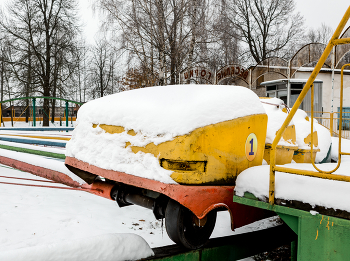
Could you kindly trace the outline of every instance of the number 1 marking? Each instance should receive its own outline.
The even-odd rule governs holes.
[[[250,150],[249,155],[254,155],[253,146],[254,141],[253,138],[250,140],[251,146],[251,152]]]

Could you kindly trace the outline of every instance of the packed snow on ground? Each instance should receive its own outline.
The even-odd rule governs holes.
[[[348,200],[350,197],[350,183],[303,176],[286,173],[276,172],[275,191],[275,197],[278,198],[288,200],[296,200],[313,205],[323,206],[327,208],[331,208],[343,210],[350,212],[350,206]],[[270,166],[265,165],[250,168],[242,172],[237,178],[235,190],[236,195],[243,196],[245,192],[250,192],[260,199],[264,199],[268,198],[269,186],[269,176]],[[339,169],[333,173],[335,174],[350,176],[350,159],[345,157]],[[311,164],[286,164],[284,167],[307,170],[315,170]],[[322,170],[329,171],[335,169],[337,163],[326,163],[324,164],[317,164],[317,167]],[[342,152],[350,152],[350,142],[347,140],[343,140],[342,147]]]
[[[245,87],[233,86],[191,85],[178,85],[174,86],[168,86],[152,87],[123,92],[94,100],[83,105],[78,112],[78,121],[71,140],[67,144],[66,156],[73,157],[101,168],[119,171],[134,175],[156,180],[166,183],[175,183],[170,177],[172,171],[166,170],[160,167],[158,159],[149,153],[139,152],[135,155],[131,150],[130,146],[126,147],[126,142],[130,142],[134,146],[144,146],[152,142],[156,144],[171,140],[176,136],[187,134],[197,128],[249,115],[265,113],[264,109],[255,93]],[[126,132],[115,134],[110,134],[98,127],[93,129],[93,124],[104,124],[124,127]],[[132,129],[136,132],[136,136],[127,135],[127,131]]]
[[[130,206],[119,208],[116,202],[82,191],[64,190],[48,188],[20,186],[0,184],[1,211],[0,216],[0,260],[4,261],[33,260],[53,261],[70,260],[78,261],[83,260],[133,260],[148,256],[152,253],[147,245],[151,247],[156,247],[174,244],[169,238],[161,221],[155,219],[151,210],[136,206]],[[276,225],[275,218],[266,219],[232,231],[230,227],[230,216],[228,211],[219,212],[216,224],[212,237],[219,237],[250,232],[271,227]],[[12,169],[0,164],[0,173],[5,176],[46,180],[27,173]],[[0,178],[0,182],[12,182],[30,184],[51,185],[47,183]],[[54,184],[56,186],[66,186]]]
[[[0,255],[1,260],[15,261],[44,261],[63,260],[67,261],[86,260],[108,261],[113,260],[117,261],[132,260],[136,260],[154,255],[153,251],[142,237],[134,234],[106,234],[101,236],[89,237],[78,240],[69,240],[58,243],[46,245],[41,245],[33,247],[19,249],[15,251],[3,251]]]

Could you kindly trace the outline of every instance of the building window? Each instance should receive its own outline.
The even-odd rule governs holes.
[[[350,107],[343,107],[342,120],[342,128],[340,129],[345,130],[350,130]],[[338,107],[338,116],[337,114],[338,120],[338,131],[339,129],[339,124],[340,112],[339,114],[340,110],[340,107]]]

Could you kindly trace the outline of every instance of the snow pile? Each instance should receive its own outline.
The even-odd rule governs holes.
[[[95,256],[91,251],[99,251],[100,247],[107,251],[115,251],[116,244],[105,242],[112,239],[106,234],[136,234],[145,239],[151,248],[174,244],[169,238],[161,221],[155,219],[152,211],[135,205],[119,208],[116,202],[82,191],[54,189],[38,187],[18,186],[0,184],[1,211],[0,234],[0,260],[5,260],[5,253],[8,258],[11,252],[12,261],[19,260],[18,256],[14,256],[17,251],[27,253],[34,249],[39,250],[35,260],[40,260],[42,252],[45,248],[56,249],[60,246],[63,253],[65,246],[61,243],[69,240],[82,256],[76,260],[101,260],[90,258],[84,258],[83,249]],[[228,211],[219,211],[212,237],[219,237],[249,232],[274,226],[275,222],[271,219],[259,221],[232,231],[231,226],[230,215]],[[0,164],[0,174],[7,176],[26,178],[44,179]],[[78,242],[86,240],[95,244],[103,241],[110,247],[99,246],[85,247]],[[0,182],[13,182],[31,184],[43,184],[39,182],[0,178]],[[146,250],[146,246],[142,243],[140,251]],[[126,247],[134,252],[138,252],[138,249]],[[119,256],[108,259],[115,260]],[[58,183],[57,186],[67,187]],[[137,238],[137,244],[141,243]],[[64,257],[58,260],[66,260]],[[118,240],[112,238],[113,242]],[[132,255],[137,253],[127,253]]]
[[[332,160],[337,161],[338,161],[338,155],[339,141],[339,137],[332,137],[332,147],[331,156]],[[350,140],[341,138],[341,151],[346,153],[350,153]],[[342,161],[340,162],[349,161],[350,161],[350,156],[344,155],[342,155],[341,159]]]
[[[106,169],[118,171],[167,183],[175,183],[170,177],[172,171],[166,170],[160,167],[158,159],[151,154],[140,152],[134,154],[129,146],[125,146],[129,141],[132,146],[143,147],[152,142],[156,145],[171,140],[177,136],[187,134],[197,128],[249,115],[264,114],[265,112],[256,94],[245,87],[233,86],[193,85],[176,85],[144,88],[120,93],[104,97],[84,104],[78,112],[77,126],[73,132],[72,139],[67,143],[66,156],[73,157],[96,166]],[[93,128],[93,124],[104,124],[124,127],[125,131],[121,133],[109,134],[99,127]],[[131,136],[126,133],[130,130],[134,130],[137,135]]]
[[[276,172],[275,191],[275,197],[280,199],[289,200],[296,200],[313,205],[323,206],[327,208],[331,208],[343,210],[350,212],[350,206],[348,200],[350,197],[350,182],[343,182],[297,175],[286,173]],[[270,166],[263,165],[250,168],[240,173],[236,181],[235,193],[239,196],[243,196],[245,192],[249,192],[261,199],[268,198],[269,188],[269,178]],[[334,172],[334,174],[350,176],[350,161],[344,160],[337,171]],[[311,164],[286,164],[285,167],[289,168],[316,171]],[[322,170],[327,171],[335,169],[337,163],[326,163],[324,164],[318,164],[317,167]],[[346,140],[343,140],[342,147],[342,152],[350,152],[350,141]],[[334,141],[332,148],[336,147]]]
[[[261,102],[268,116],[268,121],[266,139],[265,143],[268,144],[272,144],[274,139],[275,139],[277,131],[280,129],[288,114],[281,110],[284,110],[282,109],[286,108],[283,101],[281,99],[277,98],[272,98],[270,99],[261,99]],[[285,141],[282,136],[278,144],[279,145],[284,145],[288,146],[295,145],[290,141]],[[293,121],[291,121],[289,125],[294,125]]]
[[[98,236],[85,238],[77,240],[70,240],[59,243],[47,245],[40,245],[33,247],[20,249],[9,251],[2,251],[0,254],[0,260],[5,261],[19,261],[23,260],[28,261],[59,261],[63,260],[68,261],[91,260],[107,261],[112,260],[120,261],[127,260],[138,260],[142,258],[146,258],[154,255],[153,251],[142,237],[134,234],[107,234]]]

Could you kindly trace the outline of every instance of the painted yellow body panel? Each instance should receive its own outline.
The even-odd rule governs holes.
[[[282,165],[287,164],[292,162],[293,158],[294,151],[299,147],[295,146],[287,146],[277,145],[276,150],[276,164],[278,165]],[[271,144],[266,144],[265,147],[264,155],[264,159],[269,165],[270,163],[270,158]]]
[[[311,163],[311,149],[306,150],[304,149],[299,149],[294,152],[293,159],[296,163]],[[314,149],[313,152],[313,157],[314,161],[316,157],[316,153],[320,151],[319,149]]]
[[[296,136],[295,125],[291,125],[287,127],[282,136],[284,140],[292,144],[293,145],[297,144],[296,143]]]
[[[314,146],[316,146],[317,148],[318,144],[318,138],[317,131],[314,131],[313,134],[313,142]],[[311,132],[304,140],[305,144],[308,144],[311,148]]]
[[[158,158],[162,167],[173,171],[171,177],[177,182],[181,184],[216,184],[223,185],[234,184],[238,174],[244,170],[250,167],[262,164],[265,144],[267,121],[267,114],[258,114],[239,118],[199,128],[186,135],[178,136],[172,140],[156,145],[151,143],[143,147],[132,146],[128,141],[125,146],[130,146],[134,153],[141,151],[145,153],[150,153]],[[110,133],[116,133],[122,130],[120,126],[100,125],[101,128]],[[134,130],[129,130],[127,134],[131,135],[135,134]]]
[[[277,154],[276,155],[276,164],[281,165],[287,164],[292,162],[293,158],[294,151],[298,149],[297,145],[296,144],[296,137],[295,126],[291,125],[287,127],[282,136],[284,141],[290,144],[289,146],[281,145],[277,145],[276,149]],[[264,159],[269,165],[270,163],[270,158],[271,144],[265,144]]]

